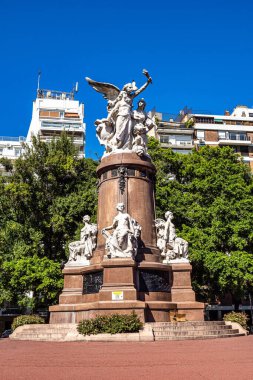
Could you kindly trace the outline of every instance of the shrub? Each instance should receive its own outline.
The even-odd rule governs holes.
[[[248,329],[247,322],[249,318],[248,317],[246,313],[242,312],[235,312],[233,311],[224,315],[223,320],[226,321],[236,322],[240,324],[244,329]]]
[[[132,333],[137,332],[141,329],[143,325],[138,316],[134,312],[129,315],[124,315],[116,314],[101,316],[97,316],[93,319],[91,319],[80,321],[77,327],[78,332],[83,335],[92,335],[90,334],[96,335],[102,333],[116,334],[117,333]]]
[[[15,318],[14,319],[11,327],[12,329],[13,332],[17,327],[28,324],[43,324],[45,323],[44,319],[36,315],[22,315]]]

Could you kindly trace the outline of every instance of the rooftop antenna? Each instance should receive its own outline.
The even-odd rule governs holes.
[[[41,74],[41,70],[39,70],[38,73],[38,78],[37,91],[40,89],[40,82]]]
[[[78,83],[77,81],[74,87],[73,85],[72,94],[74,100],[75,93],[79,92],[78,91]]]

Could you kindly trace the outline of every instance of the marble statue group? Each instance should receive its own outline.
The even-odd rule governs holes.
[[[107,99],[107,117],[95,121],[97,136],[101,144],[105,146],[105,155],[127,151],[133,152],[141,157],[147,154],[147,134],[155,125],[155,121],[145,112],[146,102],[142,97],[137,103],[137,108],[133,111],[133,102],[135,98],[145,90],[152,81],[148,71],[142,70],[147,79],[143,86],[138,89],[134,81],[123,86],[122,90],[111,84],[102,82],[98,82],[86,77],[87,82],[98,92],[103,94],[105,99]],[[141,227],[139,223],[128,214],[123,203],[118,203],[116,209],[118,213],[113,220],[111,225],[103,228],[101,231],[105,239],[106,258],[130,258],[135,259],[137,254],[137,250],[140,244]],[[161,260],[166,264],[173,262],[188,262],[188,242],[176,235],[172,212],[168,211],[165,215],[165,220],[161,219],[157,219],[154,221],[156,229],[157,239],[157,246],[160,250]],[[86,214],[83,218],[84,226],[81,231],[80,240],[69,243],[69,259],[66,266],[74,266],[89,265],[91,258],[96,247],[97,235],[97,225],[90,223],[90,217]]]
[[[137,109],[133,111],[133,102],[136,97],[145,90],[152,80],[147,71],[143,69],[143,73],[147,78],[146,83],[138,89],[135,82],[125,84],[121,90],[114,85],[108,83],[98,82],[86,77],[87,82],[98,92],[102,93],[107,101],[107,110],[108,114],[106,118],[98,119],[95,121],[97,136],[100,144],[105,146],[105,154],[122,150],[134,151],[140,156],[147,154],[147,150],[146,146],[147,138],[146,136],[149,130],[155,126],[155,122],[145,111],[146,102],[143,98],[138,101]]]

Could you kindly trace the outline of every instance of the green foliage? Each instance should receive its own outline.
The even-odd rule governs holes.
[[[11,160],[7,158],[3,157],[0,158],[0,163],[4,168],[6,172],[11,172],[13,169],[13,164]]]
[[[192,119],[190,119],[185,122],[185,127],[187,128],[191,128],[194,124],[194,120]]]
[[[29,324],[43,324],[45,323],[44,319],[36,315],[22,315],[15,318],[14,319],[11,327],[12,329],[13,332],[17,327]]]
[[[223,320],[226,321],[236,322],[240,324],[244,329],[248,329],[248,327],[247,323],[249,319],[246,313],[242,312],[235,312],[233,311],[224,315]]]
[[[60,266],[62,261],[66,261],[69,242],[77,239],[76,232],[80,230],[83,215],[88,214],[95,220],[97,203],[96,180],[96,162],[90,159],[79,159],[74,145],[64,133],[59,140],[54,140],[48,144],[34,138],[32,146],[26,146],[25,155],[15,161],[13,170],[10,176],[0,176],[0,268],[1,272],[0,283],[0,306],[7,302],[33,308],[44,307],[55,303],[63,284]],[[27,293],[33,291],[33,299],[27,298]]]
[[[212,302],[230,291],[235,299],[242,297],[246,291],[253,289],[253,185],[252,176],[249,169],[230,147],[218,148],[203,147],[199,151],[193,150],[192,153],[186,155],[173,153],[171,149],[162,149],[156,139],[149,139],[149,152],[157,169],[156,192],[157,217],[163,217],[167,210],[174,212],[174,222],[176,226],[178,235],[189,241],[189,254],[193,269],[193,281],[194,289],[203,301]]]
[[[114,334],[119,333],[132,333],[137,332],[141,329],[143,325],[138,316],[134,313],[127,315],[114,314],[106,316],[98,316],[93,319],[84,320],[79,323],[77,327],[78,332],[83,335],[89,335],[93,334],[94,335],[102,333]]]

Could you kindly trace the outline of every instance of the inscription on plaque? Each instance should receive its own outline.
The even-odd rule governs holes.
[[[85,274],[84,273],[83,280],[83,294],[89,294],[98,293],[103,283],[103,271],[96,271],[98,272],[93,272]]]
[[[171,288],[170,283],[170,275],[168,271],[149,270],[141,269],[139,271],[139,289],[137,290],[144,292],[170,292]]]

